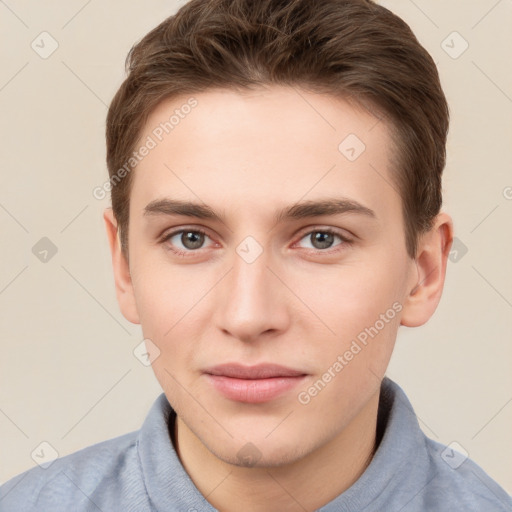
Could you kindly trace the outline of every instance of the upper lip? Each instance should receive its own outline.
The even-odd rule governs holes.
[[[205,370],[205,373],[212,375],[224,376],[233,378],[246,379],[260,379],[276,377],[295,377],[305,375],[305,372],[289,368],[281,365],[268,363],[251,366],[247,366],[236,363],[228,363],[214,366]]]

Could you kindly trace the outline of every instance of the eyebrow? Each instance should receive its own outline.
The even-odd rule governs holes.
[[[296,220],[313,217],[329,215],[335,215],[349,213],[355,213],[364,215],[374,219],[377,217],[374,211],[356,201],[344,198],[329,198],[320,200],[311,200],[300,202],[284,208],[276,213],[274,217],[275,224],[288,220]],[[158,215],[177,215],[197,218],[214,220],[225,223],[225,215],[217,212],[207,205],[193,202],[167,198],[151,201],[144,209],[143,216]]]

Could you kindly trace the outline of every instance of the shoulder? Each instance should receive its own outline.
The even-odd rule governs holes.
[[[95,496],[104,504],[109,500],[108,495],[114,495],[125,487],[130,487],[136,493],[137,482],[141,481],[138,472],[137,436],[138,430],[115,438],[98,443],[57,459],[45,468],[36,466],[10,479],[0,487],[0,509],[5,512],[46,511],[69,510],[76,509],[78,503],[84,503],[90,500],[98,506]]]
[[[430,478],[429,482],[430,492],[425,495],[428,502],[435,499],[435,502],[427,503],[427,509],[450,510],[464,510],[468,512],[475,512],[483,510],[487,512],[512,512],[512,497],[478,465],[468,457],[461,446],[453,443],[447,446],[425,436],[425,443],[429,458],[430,468]]]
[[[381,445],[377,451],[374,461],[374,471],[370,473],[373,481],[381,481],[387,490],[384,505],[397,504],[398,508],[409,511],[463,512],[512,512],[512,497],[479,466],[470,458],[462,446],[455,442],[445,445],[429,438],[421,428],[411,403],[402,388],[388,377],[382,381],[381,401],[379,408],[379,420],[383,434]],[[380,507],[386,509],[391,507]]]

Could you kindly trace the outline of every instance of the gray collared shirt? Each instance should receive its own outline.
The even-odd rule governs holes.
[[[99,443],[57,459],[47,469],[37,466],[14,477],[0,487],[0,512],[68,512],[72,511],[119,512],[212,512],[216,511],[197,489],[181,464],[171,441],[168,425],[173,425],[175,414],[163,392],[155,401],[140,430]],[[380,444],[370,464],[358,480],[348,489],[318,510],[322,512],[457,512],[512,512],[512,498],[474,462],[448,447],[426,437],[420,428],[412,407],[403,390],[386,376],[382,383],[379,407],[379,429],[382,433]]]

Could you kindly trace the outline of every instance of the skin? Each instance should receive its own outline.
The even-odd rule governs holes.
[[[437,216],[434,227],[420,239],[416,260],[407,255],[400,197],[392,186],[390,169],[391,141],[386,124],[367,111],[336,98],[287,87],[273,86],[243,93],[217,89],[194,95],[199,104],[135,167],[130,201],[129,264],[120,249],[116,221],[110,208],[103,213],[111,250],[118,302],[125,319],[141,325],[144,337],[151,339],[161,352],[151,366],[178,418],[176,426],[177,451],[184,468],[209,502],[221,511],[282,511],[315,510],[332,500],[359,479],[374,454],[379,393],[400,325],[419,327],[432,316],[440,300],[453,233],[452,220],[444,211]],[[276,399],[260,404],[246,404],[227,399],[210,385],[201,370],[227,361],[251,365],[272,361],[308,373],[304,384]],[[307,405],[298,402],[297,394],[317,382],[364,329],[371,326],[397,301],[402,309]],[[300,201],[344,196],[375,211],[375,219],[356,212],[274,222],[275,211]],[[164,215],[143,215],[146,204],[165,197],[204,203],[225,216],[224,221]],[[189,98],[185,96],[162,102],[149,116],[141,141]],[[351,132],[363,140],[367,149],[352,163],[337,149],[341,141]],[[179,234],[160,244],[162,236],[178,229],[203,228],[207,233],[198,249]],[[253,263],[247,263],[235,250],[248,235],[255,239],[263,251]],[[324,247],[316,243],[312,232],[330,228],[353,241],[349,245],[335,235]],[[253,461],[245,462],[236,455],[248,442],[255,446]],[[171,249],[188,251],[187,257],[178,257]]]

